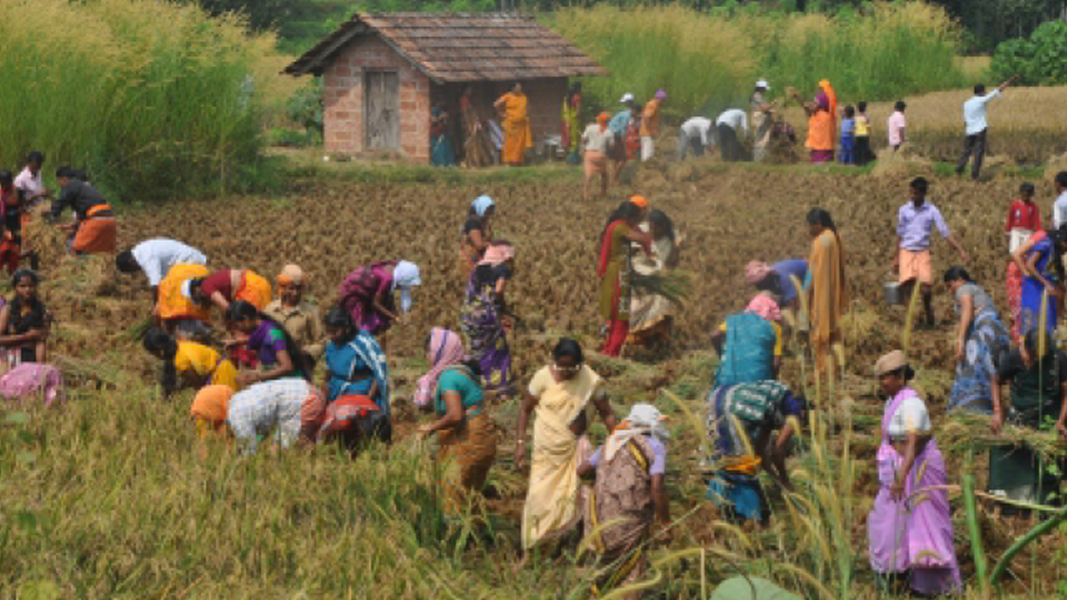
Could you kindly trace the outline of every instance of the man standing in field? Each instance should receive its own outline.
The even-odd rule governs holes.
[[[747,115],[742,109],[728,109],[719,115],[716,120],[716,124],[722,161],[742,161],[744,157],[744,150],[740,142],[741,138],[747,136],[748,132]]]
[[[962,262],[967,262],[967,254],[959,243],[954,239],[938,208],[925,200],[928,187],[926,179],[919,176],[910,183],[910,201],[899,209],[898,216],[896,255],[893,265],[894,271],[899,273],[899,280],[904,298],[910,298],[912,288],[917,278],[922,287],[922,295],[927,327],[933,327],[935,322],[932,304],[933,272],[931,255],[929,249],[932,230],[936,226],[942,237],[958,251]]]
[[[765,94],[770,89],[766,80],[761,79],[756,82],[754,91],[750,98],[750,117],[754,134],[753,149],[753,160],[760,163],[765,159],[773,127],[773,113],[774,105],[767,103]]]
[[[648,102],[645,106],[641,116],[640,136],[641,140],[641,161],[643,162],[651,159],[654,155],[654,143],[655,137],[659,134],[660,122],[660,110],[667,97],[666,91],[660,88],[656,93],[654,98]]]
[[[986,94],[984,84],[977,84],[974,88],[974,96],[963,103],[963,115],[966,131],[964,149],[959,163],[956,170],[957,176],[961,176],[967,165],[970,155],[974,154],[971,175],[973,180],[977,181],[980,175],[980,171],[986,148],[987,120],[986,115],[986,106],[989,101],[999,96],[1018,76],[1013,76],[997,87],[993,92]]]

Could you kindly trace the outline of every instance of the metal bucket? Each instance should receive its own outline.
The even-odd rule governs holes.
[[[893,282],[887,282],[883,284],[884,296],[887,305],[892,306],[905,304],[900,283],[895,281]]]

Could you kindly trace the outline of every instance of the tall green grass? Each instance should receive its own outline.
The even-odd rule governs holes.
[[[147,0],[94,0],[86,3],[61,0],[13,0],[0,3],[0,143],[0,160],[5,168],[16,168],[30,148],[44,150],[51,168],[65,162],[89,169],[94,183],[102,187],[115,199],[170,198],[238,185],[250,177],[258,159],[261,109],[282,63],[274,53],[272,36],[249,36],[241,20],[231,16],[212,18],[197,7]]]
[[[710,114],[730,106],[743,106],[757,78],[769,78],[774,96],[790,85],[814,96],[819,79],[830,78],[843,102],[894,99],[911,93],[958,87],[966,78],[954,59],[961,31],[942,8],[919,2],[870,4],[862,12],[844,11],[835,16],[793,13],[743,11],[733,15],[719,11],[704,13],[676,6],[621,9],[600,5],[592,9],[565,9],[554,14],[553,27],[609,69],[609,76],[589,78],[585,85],[594,107],[615,107],[621,94],[632,91],[639,99],[648,99],[659,88],[668,89],[667,111],[683,117],[699,112]]]

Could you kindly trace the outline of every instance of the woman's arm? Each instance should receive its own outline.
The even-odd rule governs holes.
[[[383,303],[384,293],[391,293],[389,292],[379,292],[374,297],[372,301],[372,306],[375,310],[393,321],[398,321],[401,319],[398,315],[391,312],[385,307]]]
[[[463,419],[462,399],[459,393],[455,391],[446,391],[441,393],[446,405],[446,413],[434,423],[419,428],[419,431],[424,434],[432,433],[444,429],[450,429],[459,425]]]
[[[670,523],[669,499],[664,481],[666,477],[661,474],[651,476],[652,497],[657,518],[661,527],[666,526]]]
[[[998,373],[994,373],[991,379],[991,402],[992,408],[991,425],[991,430],[994,435],[999,435],[1001,431],[1003,423],[1003,411],[1002,392],[1001,388],[1004,383]]]
[[[902,499],[905,488],[906,480],[914,465],[917,454],[920,437],[919,433],[913,431],[907,433],[906,441],[906,445],[902,467],[892,488],[892,497],[897,500]]]
[[[280,350],[276,352],[277,363],[274,368],[262,372],[248,371],[238,374],[238,384],[243,387],[254,383],[272,380],[283,376],[294,370],[294,364],[288,350]]]
[[[973,295],[963,295],[960,299],[960,311],[961,313],[957,336],[956,355],[956,363],[962,362],[965,356],[966,342],[967,335],[974,317],[974,300]]]
[[[611,407],[609,399],[606,393],[602,389],[594,393],[593,401],[596,408],[609,433],[614,431],[618,424],[617,419]]]
[[[210,296],[210,301],[222,311],[224,312],[228,310],[230,303],[221,292],[215,290]]]
[[[39,341],[44,333],[40,330],[32,330],[22,334],[0,335],[0,345],[9,345],[20,344],[29,341]],[[10,319],[10,305],[6,305],[0,311],[0,331],[5,331],[8,327]]]
[[[526,448],[526,432],[530,414],[538,406],[539,399],[526,391],[524,394],[517,421],[516,430],[516,444],[514,454],[514,458],[516,465],[520,468],[525,468],[527,463],[525,448]]]
[[[647,256],[651,257],[652,255],[651,247],[652,241],[651,235],[639,231],[635,229],[630,229],[625,235],[626,239],[639,244]]]
[[[1031,250],[1035,243],[1034,236],[1032,236],[1017,248],[1011,255],[1012,260],[1024,275],[1030,274],[1026,262],[1026,254]]]

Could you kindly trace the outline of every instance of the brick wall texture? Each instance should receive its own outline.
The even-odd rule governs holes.
[[[366,158],[370,154],[364,151],[364,76],[366,71],[395,71],[399,77],[400,143],[399,153],[402,158],[417,163],[429,163],[429,126],[432,91],[433,103],[443,99],[450,113],[458,116],[458,104],[463,85],[436,86],[409,61],[398,54],[377,36],[356,38],[344,48],[323,73],[324,129],[325,152]],[[561,124],[561,104],[567,85],[566,78],[523,81],[523,88],[529,99],[528,108],[535,147],[539,147],[547,135],[559,134]],[[491,102],[510,89],[511,83],[475,83],[475,105],[483,117],[491,115]]]

